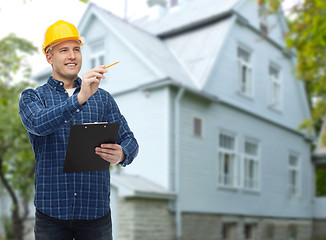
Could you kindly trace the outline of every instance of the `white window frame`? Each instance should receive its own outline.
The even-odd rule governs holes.
[[[236,148],[236,139],[235,135],[224,132],[220,132],[218,136],[219,141],[218,142],[218,177],[217,182],[219,187],[230,188],[236,188],[238,185],[237,181],[238,177],[238,166]],[[228,137],[233,139],[233,148],[226,148],[222,146],[221,145],[221,135]],[[228,165],[229,168],[228,172],[227,174],[225,170]],[[227,164],[226,160],[228,160],[228,164]]]
[[[300,197],[301,191],[301,178],[300,163],[301,163],[300,159],[299,154],[295,153],[289,153],[288,158],[288,188],[289,196],[292,197]],[[291,157],[294,157],[297,161],[296,160],[297,164],[295,166],[291,164]],[[293,184],[292,179],[292,173],[295,173],[295,181]]]
[[[252,97],[253,95],[253,78],[252,59],[252,51],[251,51],[246,48],[242,46],[238,46],[237,50],[238,66],[238,92],[248,97]],[[240,56],[239,55],[239,51],[243,51],[247,53],[249,57],[247,58],[249,59],[245,59]],[[245,68],[245,72],[244,74],[244,70]]]
[[[280,110],[282,109],[282,95],[283,91],[282,82],[282,77],[280,68],[277,67],[273,64],[271,64],[270,63],[268,72],[271,85],[270,102],[270,106],[275,109]],[[276,71],[277,73],[276,75],[272,74],[272,70]]]
[[[90,55],[89,59],[90,63],[90,68],[93,68],[100,65],[105,65],[105,58],[106,54],[105,47],[105,42],[104,40],[101,40],[97,41],[90,43],[90,48],[89,46],[90,51]],[[96,46],[97,45],[103,45],[102,49],[98,51],[93,51]],[[101,63],[101,59],[102,57],[103,61]],[[93,63],[94,60],[94,65]]]
[[[260,146],[258,142],[247,139],[245,139],[243,147],[244,147],[243,154],[243,187],[245,190],[254,191],[259,191],[260,189]],[[257,146],[256,154],[247,153],[246,150],[246,143],[253,144]],[[253,164],[253,177],[248,176],[250,164]]]

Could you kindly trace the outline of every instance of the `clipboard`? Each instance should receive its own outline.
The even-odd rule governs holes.
[[[85,171],[103,171],[108,170],[110,164],[95,153],[95,148],[99,146],[104,143],[116,143],[117,138],[120,125],[120,123],[86,123],[88,124],[76,125],[71,125],[63,170],[64,173],[78,172]]]

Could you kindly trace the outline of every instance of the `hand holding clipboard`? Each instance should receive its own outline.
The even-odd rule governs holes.
[[[89,123],[91,124],[75,125],[71,126],[66,155],[63,171],[65,173],[87,171],[104,171],[109,169],[109,163],[96,154],[94,149],[104,143],[116,143],[117,138],[120,125],[120,123]]]

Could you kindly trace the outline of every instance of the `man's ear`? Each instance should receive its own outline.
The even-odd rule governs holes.
[[[48,53],[46,55],[46,59],[48,63],[52,65],[52,54]]]

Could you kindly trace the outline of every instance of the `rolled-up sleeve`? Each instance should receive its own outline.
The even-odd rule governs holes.
[[[83,106],[79,104],[76,94],[64,101],[57,105],[53,107],[46,108],[38,95],[33,89],[28,89],[23,91],[19,102],[19,113],[21,117],[22,122],[25,128],[31,133],[38,136],[43,136],[51,134],[55,131],[60,127],[71,120],[76,114],[82,110]]]

